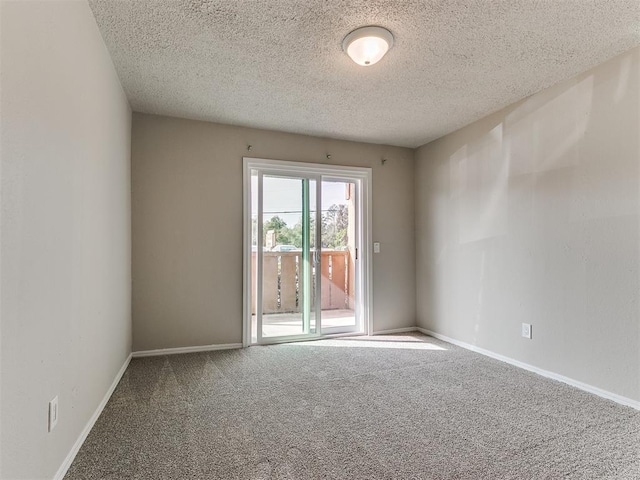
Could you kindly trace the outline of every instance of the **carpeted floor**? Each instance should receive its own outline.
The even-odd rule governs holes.
[[[551,380],[419,334],[321,341],[224,351],[134,359],[67,474],[66,479],[487,479],[640,479],[640,412],[614,403]]]

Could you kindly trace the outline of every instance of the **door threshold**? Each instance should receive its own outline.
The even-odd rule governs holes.
[[[347,337],[366,336],[370,336],[366,333],[362,332],[348,332],[344,333],[338,333],[322,335],[312,337],[302,338],[291,338],[287,339],[279,338],[275,339],[272,341],[260,343],[251,343],[248,347],[259,346],[264,346],[287,343],[294,343],[324,340],[334,338]]]

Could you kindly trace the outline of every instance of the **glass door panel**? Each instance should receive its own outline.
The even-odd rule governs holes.
[[[322,220],[321,243],[322,248],[321,261],[321,296],[322,334],[355,332],[359,330],[356,293],[357,289],[356,265],[358,240],[357,221],[357,200],[356,183],[345,179],[323,177],[322,182]]]
[[[317,179],[303,176],[258,171],[252,183],[252,191],[256,192],[256,201],[252,201],[252,219],[255,225],[256,253],[252,273],[256,302],[252,314],[252,340],[259,343],[319,335],[316,312],[318,283],[314,281],[315,263],[319,232],[316,227],[319,215],[318,209],[320,192]]]

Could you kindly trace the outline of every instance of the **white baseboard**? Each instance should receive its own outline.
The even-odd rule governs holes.
[[[95,423],[99,417],[114,391],[125,372],[131,360],[132,356],[130,353],[128,356],[102,400],[82,431],[71,450],[54,476],[54,480],[61,480],[63,479],[72,463]]]
[[[221,350],[238,349],[243,347],[242,343],[233,343],[231,344],[220,344],[196,346],[170,348],[149,350],[133,352],[132,354],[133,358],[178,354]]]
[[[374,335],[382,335],[391,334],[404,333],[417,331],[419,329],[416,327],[406,327],[402,328],[392,329],[387,330],[375,331],[371,334]]]
[[[416,330],[433,337],[492,358],[532,372],[551,379],[556,380],[590,393],[597,395],[601,397],[635,409],[640,410],[640,402],[599,388],[565,376],[533,366],[525,363],[461,341],[440,334],[417,326]]]

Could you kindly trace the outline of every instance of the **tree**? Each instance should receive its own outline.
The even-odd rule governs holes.
[[[269,230],[273,230],[277,232],[287,227],[286,223],[280,216],[275,216],[263,224],[263,229],[265,232]]]
[[[348,246],[348,207],[345,205],[334,204],[322,216],[321,232],[322,238],[322,247],[334,249]],[[275,240],[278,245],[293,245],[298,248],[302,248],[302,219],[292,227],[289,227],[285,221],[279,216],[274,216],[263,224],[263,243],[266,243],[266,233],[272,229],[275,233]],[[310,218],[310,225],[311,232],[315,232],[315,218]],[[311,238],[312,247],[315,239]]]
[[[277,245],[293,245],[298,248],[301,248],[302,244],[302,227],[300,222],[292,228],[288,227],[287,223],[279,216],[275,216],[263,223],[263,234],[264,236],[263,241],[266,245],[266,236],[268,231],[273,230],[275,234],[275,240]]]
[[[348,244],[348,209],[346,205],[340,205],[334,204],[324,213],[322,220],[322,239],[323,247],[328,248],[346,247]]]
[[[297,224],[293,228],[289,228],[287,233],[290,240],[289,244],[295,245],[298,249],[302,247],[302,220],[301,218]],[[310,230],[312,238],[310,240],[312,248],[314,243],[315,222],[315,218],[310,218]]]

